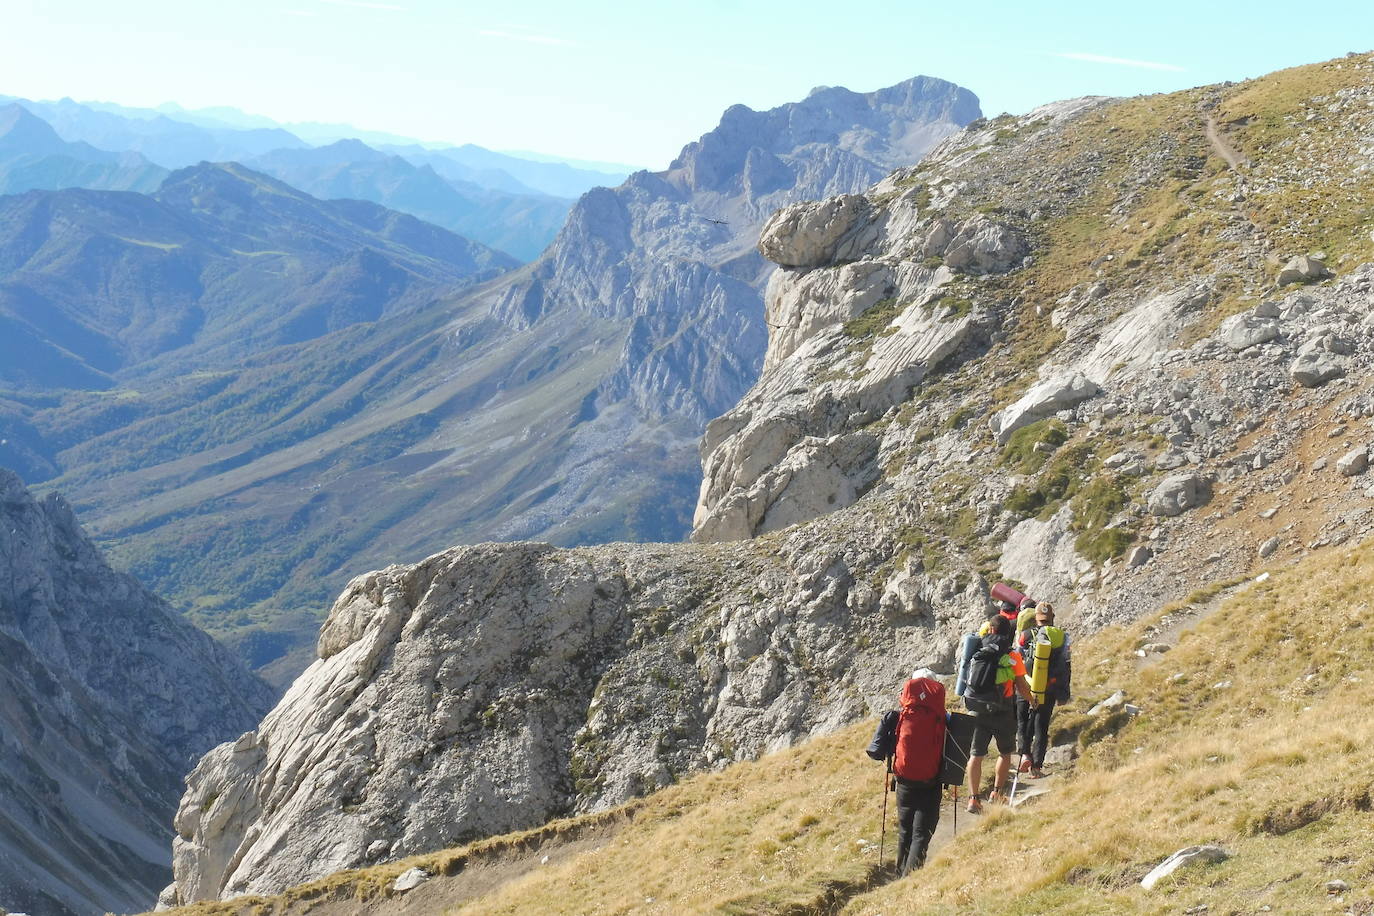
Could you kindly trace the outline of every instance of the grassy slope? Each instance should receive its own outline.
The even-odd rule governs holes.
[[[1246,586],[1181,636],[1178,646],[1155,664],[1141,665],[1132,650],[1159,627],[1169,608],[1129,628],[1109,630],[1083,641],[1077,650],[1078,698],[1057,717],[1057,731],[1078,731],[1085,750],[1072,777],[1062,781],[1055,794],[1015,813],[983,817],[939,853],[919,876],[863,892],[875,883],[874,852],[857,841],[878,841],[877,767],[862,755],[867,723],[719,773],[699,775],[634,804],[607,846],[526,875],[458,913],[627,912],[780,913],[826,911],[848,898],[851,913],[1158,913],[1207,902],[1211,913],[1251,912],[1268,903],[1277,912],[1325,911],[1324,881],[1341,877],[1357,889],[1374,875],[1374,846],[1366,838],[1372,790],[1367,749],[1374,744],[1374,680],[1368,676],[1374,649],[1368,598],[1374,588],[1374,553],[1364,547],[1314,556],[1260,584]],[[389,866],[343,874],[292,893],[297,900],[329,893],[371,898],[406,867],[421,862],[442,873],[451,859],[487,848],[527,844],[536,831]],[[1221,843],[1236,855],[1223,865],[1186,872],[1148,894],[1136,885],[1145,872],[1175,850],[1196,843]],[[1085,708],[1119,688],[1144,711],[1130,722],[1086,717]],[[196,914],[239,912],[238,907],[200,905]],[[1346,902],[1374,904],[1370,891],[1359,891]],[[546,829],[575,830],[577,820]]]

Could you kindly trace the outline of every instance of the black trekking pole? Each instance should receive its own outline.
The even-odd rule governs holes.
[[[889,792],[890,778],[892,762],[892,758],[888,756],[886,764],[886,769],[883,775],[883,789],[882,822],[880,838],[880,852],[879,865],[880,869],[883,867],[885,855],[885,841],[887,796]]]

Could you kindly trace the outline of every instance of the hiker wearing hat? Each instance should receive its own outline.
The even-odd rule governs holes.
[[[1037,644],[1049,645],[1049,657],[1042,662],[1047,668],[1042,691],[1035,690],[1036,705],[1017,699],[1018,751],[1024,756],[1021,769],[1034,778],[1045,776],[1043,766],[1049,742],[1049,725],[1056,705],[1070,700],[1071,661],[1070,638],[1064,630],[1054,625],[1056,612],[1050,603],[1042,602],[1036,609],[1034,623],[1023,631],[1018,638],[1018,648],[1023,658],[1035,659]],[[1039,689],[1041,674],[1032,677],[1032,686]]]
[[[974,654],[969,664],[965,702],[976,722],[967,770],[970,790],[969,813],[980,813],[982,809],[981,781],[983,760],[992,742],[996,741],[999,756],[994,773],[994,787],[990,800],[1003,801],[1015,745],[1017,725],[1013,696],[1018,693],[1034,708],[1036,702],[1026,677],[1026,668],[1019,653],[1013,647],[1014,607],[1011,618],[998,612],[989,616],[981,646]]]

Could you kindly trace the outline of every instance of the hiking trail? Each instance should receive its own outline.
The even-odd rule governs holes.
[[[1205,134],[1214,151],[1224,160],[1233,171],[1239,172],[1242,166],[1249,166],[1249,160],[1239,154],[1219,130],[1214,116],[1207,115],[1205,125]]]

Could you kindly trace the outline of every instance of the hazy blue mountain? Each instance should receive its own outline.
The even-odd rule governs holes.
[[[106,102],[36,101],[0,94],[0,104],[18,102],[51,124],[61,139],[86,142],[100,149],[139,152],[158,165],[173,169],[203,161],[243,161],[282,149],[301,149],[355,139],[392,154],[401,155],[417,166],[428,165],[447,181],[470,182],[487,189],[509,193],[574,198],[593,187],[618,185],[631,169],[592,163],[585,164],[539,153],[516,155],[499,153],[471,144],[457,146],[422,142],[416,139],[342,124],[295,122],[285,125],[264,116],[249,114],[227,106],[191,110],[170,102],[155,108],[139,108]]]
[[[539,255],[555,236],[573,201],[532,192],[512,180],[508,183],[524,190],[514,193],[492,190],[469,181],[445,179],[428,165],[416,166],[405,158],[376,150],[357,140],[341,140],[325,147],[279,150],[248,160],[249,165],[322,199],[352,198],[372,201],[411,214],[529,262]]]
[[[0,106],[0,195],[18,193],[33,189],[54,190],[71,187],[117,190],[152,191],[159,186],[168,173],[137,153],[117,153],[98,149],[84,142],[70,143],[61,139],[48,124],[17,103]]]
[[[575,197],[595,187],[613,187],[628,177],[628,172],[607,172],[576,168],[562,161],[534,161],[500,153],[470,144],[465,145],[430,148],[416,145],[382,148],[404,156],[412,162],[431,166],[440,174],[455,180],[466,180],[494,187],[498,174],[503,173],[528,188],[558,197]]]
[[[627,175],[637,171],[644,171],[645,167],[622,163],[579,159],[526,150],[500,150],[499,153],[518,158],[547,163],[563,163],[579,169],[609,174]]]
[[[516,264],[513,259],[414,218],[362,201],[321,201],[242,166],[202,164],[173,173],[155,195],[81,190],[27,193],[0,198],[0,382],[16,389],[111,388],[119,372],[156,358],[164,365],[240,359],[268,348],[315,338],[345,326],[424,305],[441,292],[497,275]]]
[[[302,140],[280,128],[242,130],[227,128],[211,128],[176,120],[154,111],[146,117],[122,106],[105,105],[103,111],[69,99],[39,102],[0,96],[0,102],[16,101],[51,125],[60,138],[72,142],[85,142],[99,149],[137,152],[158,165],[174,169],[205,161],[227,161],[244,159],[276,149],[307,146]]]

